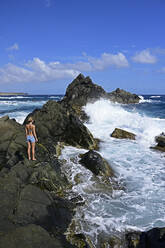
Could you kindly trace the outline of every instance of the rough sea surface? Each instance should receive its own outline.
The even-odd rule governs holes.
[[[63,168],[69,178],[74,184],[73,191],[82,195],[86,201],[85,206],[81,207],[76,215],[77,221],[77,229],[86,233],[96,244],[99,233],[120,232],[126,230],[148,230],[154,227],[165,227],[165,213],[164,209],[165,203],[165,154],[151,150],[150,147],[155,144],[154,137],[165,131],[165,96],[147,95],[141,97],[142,101],[138,104],[124,105],[109,102],[108,100],[102,99],[92,104],[88,104],[83,108],[90,117],[89,123],[85,124],[95,137],[101,139],[101,145],[100,154],[107,160],[114,170],[118,181],[122,185],[124,189],[108,192],[107,188],[96,187],[92,178],[92,173],[79,164],[78,153],[86,153],[86,150],[78,149],[71,147],[65,147],[60,158],[68,161]],[[0,116],[7,115],[22,123],[27,114],[31,112],[36,108],[40,108],[47,100],[59,100],[63,96],[35,96],[30,95],[26,96],[0,96]],[[127,140],[118,140],[109,136],[116,127],[135,133],[137,135],[135,141]],[[79,184],[76,183],[75,176],[79,175]]]

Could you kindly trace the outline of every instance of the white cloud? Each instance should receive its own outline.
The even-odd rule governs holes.
[[[157,58],[153,55],[150,53],[149,49],[145,49],[145,50],[140,51],[142,52],[136,53],[136,54],[133,58],[132,56],[132,60],[137,63],[152,64],[156,63],[157,62]]]
[[[8,51],[19,50],[19,47],[17,43],[14,43],[13,45],[7,48]]]
[[[123,53],[113,54],[107,53],[103,53],[100,58],[88,57],[88,61],[89,61],[94,70],[103,70],[109,67],[114,66],[118,68],[124,67],[128,67],[129,65],[129,64],[124,54]]]
[[[34,73],[28,70],[17,66],[12,64],[8,64],[2,68],[0,68],[0,81],[4,83],[17,82],[29,82],[33,79],[34,75]]]
[[[5,66],[0,68],[0,82],[4,83],[15,82],[46,82],[51,81],[68,78],[67,79],[76,77],[80,72],[85,72],[105,70],[106,68],[114,66],[118,68],[123,67],[128,67],[128,62],[126,58],[122,53],[114,54],[103,53],[100,58],[89,57],[86,55],[84,55],[84,60],[86,59],[86,61],[80,61],[75,63],[60,63],[59,61],[55,61],[47,63],[39,58],[34,58],[26,63],[22,66],[18,66],[10,63]]]
[[[33,60],[28,62],[26,65],[29,68],[33,71],[35,75],[39,77],[37,81],[47,81],[59,79],[66,78],[72,78],[76,76],[81,72],[72,68],[67,66],[67,64],[61,64],[61,63],[57,61],[48,63],[47,64],[43,61],[38,58],[34,58]]]

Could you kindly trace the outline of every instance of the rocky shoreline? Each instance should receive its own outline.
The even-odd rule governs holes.
[[[0,119],[0,195],[1,199],[0,208],[1,212],[0,219],[0,248],[40,248],[44,247],[53,248],[86,248],[94,248],[93,244],[88,240],[84,234],[75,232],[71,225],[77,206],[84,203],[80,195],[72,196],[72,183],[68,181],[67,177],[62,170],[62,165],[66,161],[62,161],[58,158],[64,146],[71,146],[88,150],[88,152],[82,155],[80,162],[86,169],[91,171],[96,178],[101,177],[103,183],[108,183],[108,190],[113,190],[114,187],[119,187],[115,183],[113,171],[106,161],[101,157],[97,151],[99,148],[99,140],[95,139],[83,123],[88,117],[83,110],[83,106],[98,99],[103,98],[124,104],[133,103],[138,103],[140,99],[137,95],[129,93],[119,89],[110,93],[105,92],[103,88],[93,83],[91,79],[80,74],[68,87],[65,95],[62,101],[57,102],[53,101],[49,101],[40,109],[36,109],[26,117],[23,125],[18,124],[15,120],[5,116]],[[165,229],[158,228],[145,232],[136,232],[123,234],[123,238],[113,237],[107,237],[99,242],[98,247],[104,248],[108,247],[119,248],[160,248],[165,247]],[[32,116],[35,121],[39,141],[36,145],[36,151],[37,161],[31,161],[27,160],[27,155],[24,126],[29,116]],[[135,135],[120,130],[120,138],[126,138],[135,139]],[[157,141],[162,145],[162,139],[158,138]]]

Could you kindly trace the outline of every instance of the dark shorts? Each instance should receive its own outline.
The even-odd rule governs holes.
[[[35,141],[35,140],[34,136],[28,135],[27,138],[27,142],[29,142],[34,143]]]

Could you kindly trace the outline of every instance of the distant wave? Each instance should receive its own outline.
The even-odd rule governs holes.
[[[152,96],[149,98],[160,98],[162,96]]]
[[[152,102],[156,103],[154,102],[160,102],[160,100],[156,100],[158,101],[150,99],[146,99],[142,96],[139,96],[141,100],[140,99],[139,103],[154,103]],[[155,96],[149,98],[158,98],[161,96],[156,96],[154,97]]]
[[[140,99],[139,103],[143,103],[148,102],[149,103],[154,102],[152,100],[148,99],[144,99],[144,97],[143,96],[139,96],[139,97],[141,100]]]

